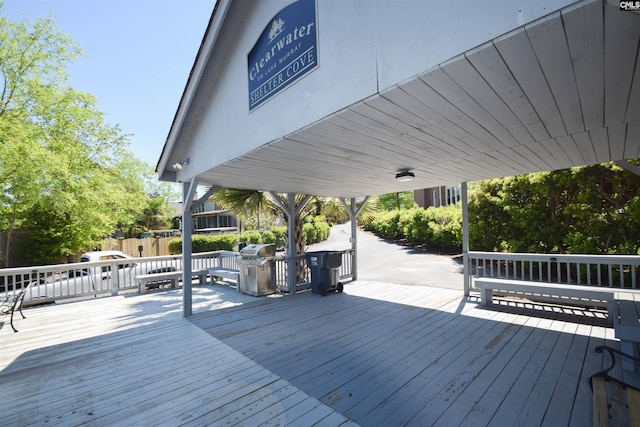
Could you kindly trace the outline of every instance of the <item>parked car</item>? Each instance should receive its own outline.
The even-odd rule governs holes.
[[[95,267],[64,269],[47,273],[40,273],[38,278],[31,281],[30,288],[25,297],[25,302],[49,301],[59,297],[79,296],[111,291],[113,273],[111,264]],[[82,254],[80,258],[81,263],[88,262],[119,260],[131,260],[130,263],[118,264],[118,277],[121,283],[133,283],[136,267],[135,259],[129,255],[120,251],[93,251]]]
[[[55,270],[49,269],[45,272],[39,272],[32,276],[30,285],[24,300],[26,305],[51,302],[57,299],[111,292],[113,286],[116,279],[112,270],[114,263],[98,266],[94,266],[83,268],[75,264],[66,269],[64,265],[57,266]],[[178,262],[174,261],[148,262],[141,263],[131,256],[121,251],[112,250],[110,251],[93,251],[82,254],[80,258],[81,263],[112,261],[118,261],[117,279],[120,287],[135,288],[135,274],[148,274],[178,270]],[[165,282],[154,282],[147,284],[147,287],[158,287]]]

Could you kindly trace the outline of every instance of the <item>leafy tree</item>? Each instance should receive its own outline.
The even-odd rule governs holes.
[[[516,252],[608,254],[613,253],[622,254],[637,253],[640,246],[640,203],[639,199],[640,177],[611,163],[484,181],[476,184],[470,191],[469,207],[471,248],[478,250],[504,250]]]
[[[118,167],[120,177],[127,189],[128,193],[135,196],[127,202],[127,209],[120,218],[118,227],[125,230],[127,236],[134,237],[145,231],[156,229],[175,228],[172,223],[174,213],[168,205],[169,201],[179,199],[180,193],[173,184],[158,181],[156,177],[152,166],[132,156],[123,156],[123,160],[119,162]]]
[[[415,203],[413,196],[413,191],[403,191],[405,192],[391,193],[385,194],[378,196],[378,206],[380,210],[388,211],[394,209],[409,209],[413,208]]]
[[[121,173],[122,159],[131,156],[123,150],[128,140],[118,127],[106,124],[93,96],[73,90],[67,83],[66,64],[82,54],[81,49],[70,37],[60,32],[50,19],[39,19],[33,23],[14,23],[0,16],[0,184],[3,190],[0,196],[0,231],[5,231],[7,247],[3,248],[4,264],[8,263],[10,238],[13,231],[19,228],[27,228],[31,231],[30,254],[34,263],[51,262],[94,246],[103,237],[110,234],[118,223],[129,221],[139,199],[144,195],[139,181]]]
[[[345,210],[343,206],[337,198],[331,198],[326,197],[322,198],[317,198],[316,204],[315,215],[323,215],[330,225],[344,223],[350,220],[348,213]],[[371,197],[360,213],[358,220],[359,224],[368,225],[373,218],[373,214],[378,210],[377,197]],[[355,205],[359,208],[363,201],[357,201]]]

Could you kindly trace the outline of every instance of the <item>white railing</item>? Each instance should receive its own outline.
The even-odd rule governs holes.
[[[492,277],[534,281],[540,281],[554,283],[637,289],[640,285],[640,256],[630,255],[577,255],[510,253],[484,252],[469,252],[469,263],[472,277]]]
[[[289,292],[287,277],[287,265],[289,257],[285,256],[280,256],[275,258],[276,278],[276,284],[279,290],[286,292]],[[342,261],[340,269],[340,279],[353,278],[353,259],[355,252],[353,249],[350,249],[342,251]],[[297,261],[295,262],[304,261],[304,271],[302,277],[296,281],[296,288],[298,291],[311,288],[311,271],[306,264],[306,254],[299,254],[293,257]]]
[[[151,272],[172,271],[182,271],[182,260],[181,255],[138,258],[42,266],[0,269],[0,297],[15,294],[26,285],[30,286],[25,296],[25,305],[50,302],[57,300],[103,294],[115,295],[124,290],[137,289],[134,276]],[[214,267],[237,268],[236,259],[237,253],[225,251],[209,252],[192,254],[192,270]]]
[[[0,269],[0,297],[16,294],[25,286],[29,286],[25,299],[25,305],[52,302],[58,300],[106,294],[115,295],[122,291],[139,289],[134,279],[136,275],[154,272],[182,270],[182,255],[150,257],[42,266]],[[192,270],[197,270],[215,267],[238,270],[237,252],[223,251],[196,253],[192,255]],[[280,290],[288,291],[287,270],[287,256],[280,256],[275,258],[276,285]],[[340,279],[352,277],[354,250],[344,250],[342,254],[342,264],[340,268]],[[311,287],[311,273],[305,262],[304,276],[297,284],[297,290],[307,289]],[[294,258],[306,261],[306,255],[302,253]]]

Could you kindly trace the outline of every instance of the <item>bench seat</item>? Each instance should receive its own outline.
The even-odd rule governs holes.
[[[238,284],[240,279],[240,273],[238,270],[230,269],[222,267],[214,267],[208,269],[208,273],[211,278],[211,284],[214,284],[215,277],[227,278],[233,280]]]
[[[640,425],[640,388],[635,384],[631,384],[628,379],[615,378],[611,374],[616,364],[616,359],[620,359],[623,363],[627,360],[638,364],[639,359],[613,348],[606,346],[599,346],[594,350],[599,353],[605,351],[609,354],[611,362],[609,366],[589,376],[589,382],[593,395],[593,425],[599,427],[625,425],[635,426]]]
[[[10,315],[10,325],[15,333],[19,331],[15,328],[13,320],[15,311],[18,310],[23,318],[26,318],[22,311],[23,302],[28,288],[28,286],[22,288],[18,294],[6,295],[0,302],[0,313],[3,315]]]
[[[616,292],[615,299],[615,304],[614,327],[615,337],[620,340],[621,350],[626,353],[634,357],[640,357],[638,346],[640,342],[640,293],[631,291]],[[622,362],[623,369],[630,371],[634,371],[639,369],[628,359],[623,359]]]
[[[481,293],[481,304],[486,306],[491,305],[494,291],[502,291],[507,294],[538,301],[551,302],[596,307],[607,307],[608,321],[611,325],[614,317],[614,301],[616,290],[608,288],[580,285],[561,284],[486,277],[475,278],[474,283]]]
[[[147,283],[157,282],[170,281],[173,289],[177,289],[178,285],[178,281],[182,278],[183,272],[181,271],[168,271],[170,272],[165,272],[145,274],[136,275],[135,280],[138,285],[140,294],[145,294]],[[206,278],[208,274],[208,269],[192,270],[192,277],[198,277],[200,284],[206,284]]]

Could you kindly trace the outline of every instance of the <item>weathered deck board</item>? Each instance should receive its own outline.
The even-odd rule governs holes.
[[[598,344],[618,345],[603,313],[503,300],[490,309],[479,306],[479,299],[454,290],[363,281],[347,284],[344,293],[321,297],[308,292],[293,296],[250,297],[220,286],[194,287],[194,317],[182,319],[180,290],[96,299],[24,310],[28,319],[19,319],[17,335],[4,326],[0,331],[0,411],[4,424],[93,425],[317,425],[321,426],[356,425],[585,425],[591,422],[591,396],[586,377],[603,366],[603,355],[593,351]]]
[[[2,354],[0,358],[0,410],[4,425],[77,425],[81,424],[102,425],[164,425],[226,423],[241,423],[250,418],[257,424],[304,418],[315,419],[320,423],[327,419],[332,425],[351,424],[346,418],[276,375],[207,334],[181,316],[181,296],[177,290],[140,296],[105,298],[52,306],[27,309],[27,319],[22,320],[23,332],[10,335],[5,327],[1,329]],[[216,288],[198,288],[194,295],[194,308],[205,309],[241,304],[258,306],[264,302],[248,296],[234,295],[235,291],[221,292],[211,290]],[[286,410],[277,412],[278,402],[286,402]]]
[[[480,308],[473,299],[465,301],[457,291],[366,282],[348,285],[345,294],[322,297],[306,293],[284,301],[277,310],[257,314],[239,309],[234,311],[233,321],[226,322],[223,316],[206,313],[197,314],[192,320],[208,332],[361,425],[465,425],[514,424],[532,424],[553,423],[560,419],[568,423],[588,419],[590,412],[590,393],[585,376],[602,366],[602,356],[593,352],[594,346],[612,340],[603,336],[605,317],[603,313],[542,305],[508,302],[492,310]],[[543,314],[532,318],[531,313]]]

